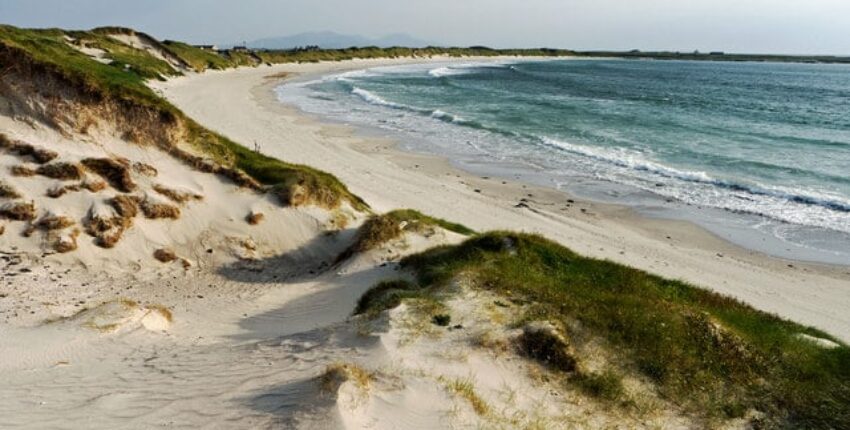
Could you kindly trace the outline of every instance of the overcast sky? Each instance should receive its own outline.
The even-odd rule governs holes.
[[[89,28],[106,25],[129,26],[149,33],[161,39],[170,38],[196,43],[231,43],[311,31],[332,31],[376,37],[399,32],[442,44],[505,47],[536,47],[541,46],[582,49],[607,49],[724,50],[729,52],[850,54],[850,0],[3,0],[0,0],[0,22],[26,27]]]

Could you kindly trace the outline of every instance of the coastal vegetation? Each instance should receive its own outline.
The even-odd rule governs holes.
[[[0,29],[0,65],[4,74],[15,74],[22,80],[32,82],[48,82],[52,85],[33,85],[39,92],[62,91],[65,95],[62,102],[76,105],[50,112],[34,112],[52,122],[71,121],[74,128],[85,130],[88,126],[78,124],[86,121],[73,115],[92,110],[113,116],[110,121],[128,138],[142,144],[154,144],[199,169],[222,174],[242,185],[266,189],[277,194],[285,205],[313,204],[331,208],[346,202],[356,209],[364,210],[368,207],[360,198],[354,195],[334,176],[306,166],[289,163],[253,151],[203,127],[146,86],[146,80],[178,75],[183,73],[145,49],[131,46],[112,38],[109,34],[137,34],[128,29],[102,28],[87,32],[67,32],[59,29],[31,30],[2,25]],[[192,57],[199,49],[174,50],[184,63],[197,65],[200,57]],[[83,52],[81,46],[89,46],[103,52],[101,61]],[[231,56],[226,64],[242,65],[245,60]],[[220,68],[225,64],[205,55],[208,61]],[[69,101],[68,88],[76,92]],[[181,147],[183,142],[189,145],[188,150]],[[136,35],[145,41],[149,37]]]
[[[355,313],[374,315],[409,298],[438,300],[442,290],[457,281],[504,296],[507,301],[526,305],[522,321],[551,321],[560,326],[583,331],[608,342],[630,369],[655,383],[663,396],[709,419],[748,418],[766,427],[811,428],[845,428],[850,419],[850,348],[824,333],[754,309],[736,300],[677,281],[668,280],[612,262],[583,257],[558,244],[534,235],[506,232],[494,232],[475,236],[460,245],[439,247],[404,259],[401,265],[415,276],[416,283],[401,280],[381,283],[361,298]],[[622,389],[616,373],[609,371],[597,374],[580,372],[568,379],[581,389],[603,398],[619,398]]]
[[[619,371],[634,372],[653,382],[663,397],[709,419],[747,418],[764,427],[813,428],[846,428],[850,420],[850,348],[829,335],[767,314],[733,299],[612,262],[583,257],[562,246],[536,235],[506,232],[479,234],[464,226],[409,210],[398,210],[368,218],[337,262],[379,247],[410,232],[428,236],[438,228],[471,237],[460,245],[442,246],[406,258],[400,263],[412,278],[381,282],[359,300],[355,313],[373,317],[410,299],[438,303],[444,290],[457,281],[498,295],[502,301],[522,305],[521,324],[545,320],[562,329],[565,345],[572,335],[593,336],[610,345],[623,369],[588,372],[581,369],[581,354],[556,355],[543,332],[525,330],[525,354],[569,375],[564,380],[601,399],[620,400],[624,390]],[[274,193],[284,205],[335,208],[345,203],[364,212],[369,206],[332,175],[310,167],[281,161],[243,146],[198,124],[148,87],[145,82],[188,73],[263,63],[335,61],[357,58],[523,55],[558,56],[589,54],[563,50],[495,50],[487,48],[354,48],[338,50],[245,51],[229,50],[219,53],[176,42],[159,42],[128,29],[104,28],[91,31],[27,30],[0,25],[0,90],[6,90],[10,77],[32,83],[31,88],[85,110],[108,114],[129,139],[158,146],[200,170],[220,173],[248,187]],[[112,247],[140,210],[146,218],[180,218],[179,206],[120,195],[109,201],[116,214],[105,218],[94,212],[84,227],[104,248]],[[24,152],[44,162],[36,171],[20,165],[15,174],[81,181],[87,168],[124,193],[135,189],[126,166],[109,158],[83,160],[81,165],[58,161],[49,153],[38,153],[31,147]],[[365,389],[375,376],[354,365],[333,365],[320,380],[331,392],[343,381],[352,380]],[[486,415],[492,411],[469,380],[442,380],[448,390],[468,400],[477,414]],[[11,202],[0,206],[0,218],[32,221],[37,217],[33,203]],[[147,49],[131,46],[111,35],[135,36],[170,56],[156,56]],[[178,204],[195,197],[160,185],[155,190]],[[39,221],[45,229],[70,228],[68,219],[53,217]],[[158,261],[171,262],[180,257],[165,247],[153,254]],[[18,191],[0,183],[0,198],[18,198]],[[432,318],[435,325],[450,326],[452,315],[442,313]],[[77,232],[70,235],[59,250],[75,248]],[[50,121],[64,121],[52,110],[38,111]],[[252,212],[247,221],[257,225],[264,215]]]
[[[210,69],[219,70],[233,67],[233,64],[227,59],[215,52],[198,48],[182,42],[169,40],[163,41],[164,49],[183,60],[196,72],[202,72]]]
[[[360,228],[357,233],[354,242],[336,260],[340,262],[356,254],[368,251],[400,237],[405,233],[412,232],[427,235],[437,227],[462,235],[469,235],[475,232],[463,225],[428,216],[412,209],[399,209],[384,214],[371,216]]]

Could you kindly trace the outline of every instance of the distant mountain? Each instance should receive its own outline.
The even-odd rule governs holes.
[[[434,44],[418,39],[406,34],[400,33],[388,35],[377,39],[372,39],[357,35],[349,35],[326,31],[324,32],[310,32],[287,36],[259,39],[248,43],[248,47],[262,49],[288,49],[311,45],[316,45],[328,49],[337,49],[355,46],[359,47],[367,46],[390,47],[394,46],[413,47],[422,47]]]

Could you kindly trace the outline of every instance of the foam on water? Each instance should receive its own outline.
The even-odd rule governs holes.
[[[801,246],[812,246],[801,231],[813,228],[842,233],[835,237],[850,239],[850,182],[845,167],[850,164],[850,119],[828,106],[815,105],[824,97],[850,96],[849,70],[796,65],[743,65],[574,60],[523,63],[420,65],[372,69],[327,77],[302,86],[288,85],[279,89],[280,100],[330,118],[398,133],[409,148],[446,155],[482,168],[491,160],[529,170],[569,189],[586,178],[639,189],[664,199],[677,201],[694,208],[713,208],[735,214],[750,214],[774,221],[752,223],[752,229],[763,229],[781,240],[792,240]],[[829,245],[850,255],[850,242]],[[791,84],[813,86],[796,93],[788,89]],[[775,88],[784,88],[781,98]],[[776,112],[790,111],[780,118]]]

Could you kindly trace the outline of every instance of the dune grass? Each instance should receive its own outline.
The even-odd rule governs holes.
[[[768,427],[812,428],[848,428],[850,421],[850,349],[844,345],[829,350],[799,337],[802,333],[839,342],[826,334],[756,310],[736,300],[676,281],[668,280],[612,262],[582,257],[559,245],[538,236],[516,233],[496,232],[477,236],[460,245],[439,247],[404,259],[401,265],[415,273],[421,291],[439,288],[462,275],[476,286],[533,303],[528,319],[579,323],[589,331],[607,340],[638,371],[656,383],[664,397],[711,418],[742,417],[750,408],[766,413]],[[612,378],[602,375],[580,382],[584,388],[603,397],[615,397],[619,390]]]
[[[32,30],[0,25],[0,55],[7,63],[2,65],[3,69],[25,63],[35,71],[57,76],[69,85],[97,99],[112,100],[129,107],[150,109],[161,119],[164,126],[181,124],[186,127],[186,142],[205,156],[226,167],[239,169],[277,194],[285,205],[297,206],[310,204],[334,208],[347,201],[357,210],[366,210],[368,205],[349,191],[345,185],[332,175],[310,167],[284,162],[253,151],[206,129],[186,116],[179,110],[146,86],[145,81],[162,75],[161,67],[170,65],[143,50],[132,48],[106,36],[111,31],[132,31],[127,29],[100,29],[90,32],[66,32],[58,29]],[[94,60],[71,46],[66,36],[78,41],[91,41],[120,56],[120,61],[104,64]]]
[[[132,47],[110,37],[108,33],[103,31],[73,31],[65,33],[74,39],[71,43],[80,46],[91,47],[105,51],[105,57],[112,61],[109,65],[116,68],[134,73],[143,79],[154,79],[163,80],[167,77],[183,75],[182,73],[163,60],[152,55],[144,50]]]
[[[102,64],[74,48],[64,38],[71,35],[60,29],[46,29],[40,30],[22,29],[6,25],[0,25],[0,52],[9,63],[4,67],[13,67],[21,63],[28,63],[33,69],[53,74],[62,78],[70,85],[92,95],[135,103],[143,106],[155,108],[167,114],[176,115],[178,110],[156,94],[145,85],[146,75],[150,74],[150,70],[146,65],[153,57],[143,51],[121,57],[125,63]],[[84,33],[74,32],[79,38]],[[125,64],[131,67],[125,68]]]
[[[441,376],[438,379],[444,386],[447,391],[467,401],[477,415],[484,417],[491,413],[491,407],[478,393],[475,388],[475,382],[471,377],[467,378],[449,378]]]
[[[401,304],[402,300],[410,298],[419,298],[424,297],[423,292],[414,284],[406,280],[400,279],[381,282],[373,287],[360,298],[353,313],[355,315],[364,315],[370,319],[375,317],[385,310],[392,309]]]
[[[219,70],[234,67],[233,63],[215,52],[200,49],[182,42],[170,40],[165,40],[162,44],[167,51],[183,60],[187,64],[196,72],[202,72],[209,69]]]
[[[469,235],[475,232],[463,225],[432,217],[411,209],[400,209],[379,215],[374,215],[363,224],[358,231],[353,244],[337,257],[337,262],[345,260],[356,254],[369,251],[400,237],[406,232],[424,233],[434,227],[439,227],[452,232],[464,235]]]

